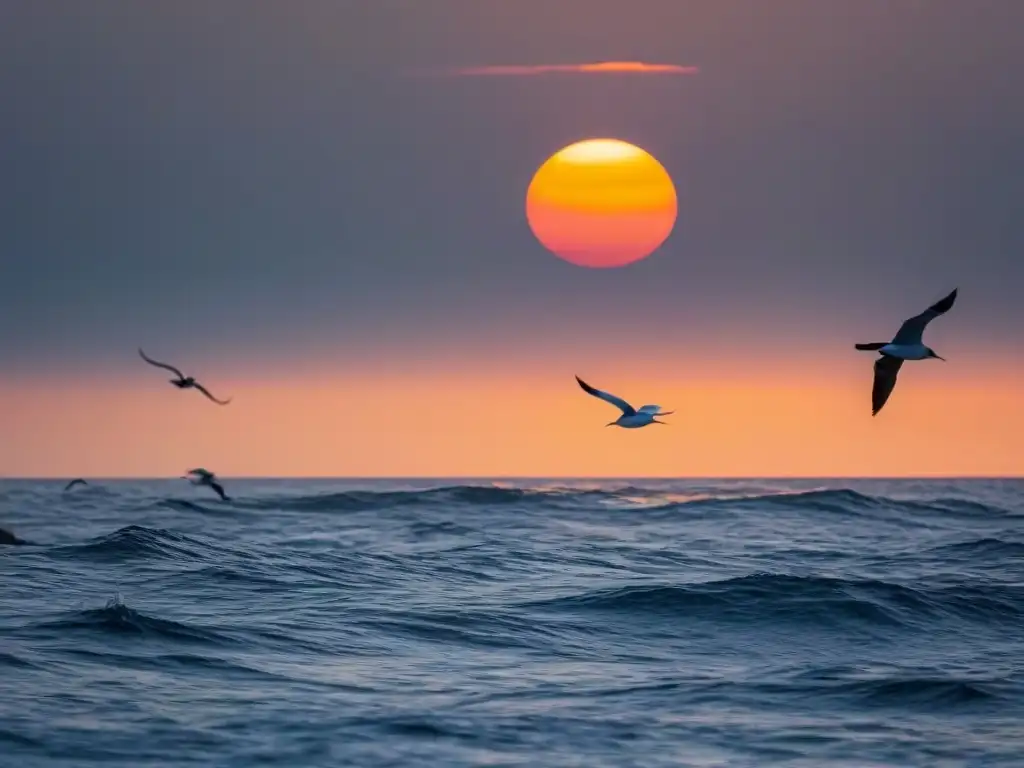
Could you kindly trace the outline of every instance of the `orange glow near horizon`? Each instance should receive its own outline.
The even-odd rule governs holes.
[[[216,407],[194,392],[180,392],[149,376],[69,383],[58,380],[0,384],[0,416],[5,438],[0,444],[0,475],[8,477],[178,477],[188,466],[205,466],[225,477],[510,477],[1021,476],[1024,470],[1018,435],[1024,430],[1024,408],[1019,395],[1019,370],[1005,370],[978,382],[966,368],[960,376],[922,364],[905,376],[887,407],[876,419],[870,416],[870,364],[858,358],[807,376],[808,366],[767,362],[754,376],[728,365],[710,372],[694,359],[662,362],[647,349],[647,356],[608,364],[595,355],[582,361],[578,372],[589,382],[638,403],[655,402],[674,412],[669,425],[627,431],[603,426],[617,415],[612,407],[581,392],[569,372],[518,358],[516,370],[497,365],[493,371],[418,368],[411,388],[408,370],[326,373],[272,382],[221,375],[217,386],[235,397],[230,407]]]
[[[572,144],[555,153],[538,169],[528,188],[526,198],[526,216],[534,235],[552,253],[575,265],[599,268],[621,267],[646,257],[663,244],[671,233],[677,217],[677,198],[675,188],[667,171],[654,157],[639,147],[617,139],[590,139]]]

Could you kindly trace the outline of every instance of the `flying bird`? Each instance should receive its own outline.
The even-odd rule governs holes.
[[[68,483],[64,488],[64,492],[68,491],[77,485],[87,486],[88,484],[84,479],[80,478],[76,478]]]
[[[622,415],[616,420],[605,425],[610,426],[616,425],[625,428],[638,428],[653,423],[666,424],[666,422],[658,421],[657,416],[669,415],[675,411],[665,412],[661,411],[661,405],[644,405],[637,410],[624,400],[612,394],[594,388],[576,376],[577,381],[582,389],[589,394],[613,405],[622,411]]]
[[[211,488],[222,500],[226,501],[230,500],[221,484],[217,481],[214,473],[202,468],[195,468],[187,471],[183,478],[189,480],[194,486],[206,486]]]
[[[957,297],[958,289],[954,289],[951,293],[921,313],[905,321],[891,342],[855,344],[856,349],[864,351],[878,351],[881,355],[874,363],[874,379],[872,393],[872,416],[877,415],[886,403],[894,388],[903,362],[931,359],[945,360],[929,347],[923,344],[923,334],[928,324],[951,309]]]
[[[173,366],[152,359],[147,356],[141,348],[139,348],[139,354],[143,360],[152,365],[169,371],[175,374],[178,378],[169,380],[172,384],[180,389],[186,389],[193,388],[199,391],[212,401],[220,405],[226,405],[231,402],[231,398],[224,400],[220,400],[215,397],[203,386],[196,381],[194,377],[185,377],[181,371]]]

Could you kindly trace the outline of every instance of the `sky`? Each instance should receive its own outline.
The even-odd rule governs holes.
[[[1019,97],[1024,5],[1013,0],[777,0],[771,3],[670,0],[436,0],[99,2],[8,0],[0,8],[0,356],[0,476],[174,476],[197,464],[225,476],[596,476],[1023,475],[1024,219],[1024,104]],[[618,138],[638,145],[662,162],[677,187],[678,218],[669,240],[650,257],[622,269],[596,270],[566,264],[539,245],[526,222],[523,201],[533,173],[556,150],[585,138]],[[870,417],[871,354],[853,351],[853,342],[879,341],[955,286],[961,289],[955,309],[928,328],[927,343],[949,360],[907,364],[885,411]],[[631,400],[676,410],[669,426],[606,430],[616,411],[578,390],[573,375]],[[232,405],[222,408],[174,387],[136,356],[139,347],[194,374]],[[640,61],[686,69],[686,74],[561,71],[604,61]],[[493,67],[547,68],[527,74],[481,75]]]

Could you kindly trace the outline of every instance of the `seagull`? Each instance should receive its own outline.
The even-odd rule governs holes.
[[[171,383],[180,389],[184,389],[193,388],[198,390],[212,401],[220,405],[226,405],[231,402],[231,398],[224,400],[220,400],[215,397],[192,377],[185,377],[180,370],[168,364],[159,362],[148,357],[140,347],[139,353],[143,360],[154,366],[162,368],[175,374],[179,378],[170,380]]]
[[[226,501],[230,500],[220,483],[216,481],[214,473],[202,468],[187,470],[187,474],[181,477],[188,480],[194,485],[199,486],[201,485],[209,487],[220,496],[222,500]]]
[[[669,415],[675,411],[665,412],[661,411],[661,405],[645,405],[637,410],[624,400],[616,396],[592,387],[577,376],[577,381],[582,389],[589,394],[613,405],[622,411],[622,415],[616,420],[605,425],[610,426],[616,425],[625,428],[639,428],[653,423],[666,424],[666,422],[658,421],[657,416]]]
[[[80,478],[76,478],[68,483],[64,488],[64,492],[68,491],[77,485],[87,486],[88,484],[84,479]]]
[[[911,361],[933,359],[945,360],[929,347],[923,344],[923,334],[928,324],[951,309],[957,297],[958,289],[954,289],[951,293],[921,313],[905,321],[891,342],[855,344],[856,349],[864,351],[878,351],[881,355],[874,363],[874,379],[872,393],[872,416],[877,415],[886,403],[895,386],[899,372],[904,361]]]

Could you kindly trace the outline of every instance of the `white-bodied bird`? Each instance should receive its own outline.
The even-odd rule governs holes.
[[[625,428],[639,428],[653,423],[666,424],[666,422],[658,421],[657,416],[669,415],[675,411],[665,412],[661,411],[661,405],[644,405],[638,409],[633,408],[628,402],[616,396],[592,387],[577,376],[577,381],[582,389],[589,394],[613,405],[622,411],[622,416],[604,426],[617,426]]]
[[[954,289],[951,293],[920,314],[905,321],[891,342],[855,344],[856,349],[866,351],[879,351],[880,357],[875,361],[872,395],[872,416],[877,415],[886,403],[894,388],[903,362],[931,359],[945,360],[923,343],[923,334],[927,326],[931,321],[947,312],[954,305],[959,289]]]

